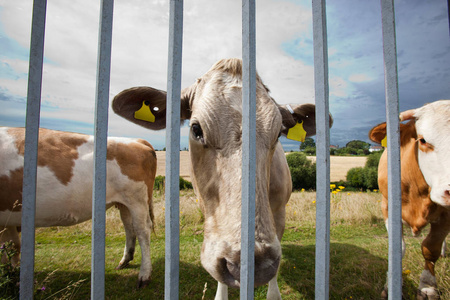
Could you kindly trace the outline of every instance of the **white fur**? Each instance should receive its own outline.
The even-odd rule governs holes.
[[[435,150],[426,152],[420,150],[418,157],[419,161],[419,165],[424,177],[431,189],[430,195],[431,200],[442,206],[450,208],[450,196],[448,192],[450,189],[450,159],[449,151],[450,147],[450,100],[441,100],[429,104],[415,110],[414,115],[416,119],[416,128],[417,134],[425,139],[427,143],[431,144]]]

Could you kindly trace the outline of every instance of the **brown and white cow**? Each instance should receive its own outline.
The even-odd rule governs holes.
[[[92,196],[94,139],[88,135],[43,129],[39,129],[39,136],[35,227],[66,226],[77,224],[92,219]],[[106,205],[107,209],[115,205],[119,208],[126,235],[126,243],[123,257],[117,268],[123,268],[133,259],[137,236],[142,252],[142,260],[138,283],[139,288],[149,284],[152,269],[150,255],[150,235],[153,222],[152,193],[156,170],[156,155],[154,149],[148,142],[141,139],[109,138],[107,146],[107,172]],[[12,240],[17,248],[20,249],[19,229],[21,225],[22,183],[23,174],[25,129],[21,128],[0,127],[0,242]]]
[[[422,251],[425,261],[425,266],[420,279],[418,298],[423,299],[439,299],[436,282],[434,266],[441,253],[441,248],[450,229],[450,100],[441,100],[426,105],[420,108],[401,113],[400,120],[404,121],[409,120],[406,124],[400,123],[401,167],[402,213],[403,222],[410,226],[415,236],[430,222],[430,232],[422,243]],[[387,148],[379,161],[378,178],[379,187],[383,196],[382,203],[383,216],[386,222],[388,217],[387,166]],[[379,143],[386,137],[386,123],[374,127],[368,135],[372,141]],[[403,240],[403,254],[404,256],[405,244]],[[386,289],[382,295],[387,296]]]
[[[181,120],[190,120],[189,144],[193,183],[205,215],[204,238],[201,254],[202,265],[218,282],[217,299],[228,299],[228,287],[239,287],[240,283],[241,194],[242,128],[242,64],[240,59],[225,59],[218,62],[192,85],[181,92]],[[281,257],[281,241],[285,224],[285,206],[289,199],[292,189],[291,177],[284,153],[278,138],[282,134],[286,134],[288,129],[301,122],[308,136],[315,135],[315,105],[307,104],[288,108],[278,105],[269,94],[269,90],[257,75],[256,107],[256,206],[255,257],[255,286],[262,285],[269,282],[268,299],[281,299],[276,279]],[[147,87],[135,87],[121,92],[115,98],[112,105],[115,112],[132,122],[153,130],[165,128],[166,120],[166,92]],[[144,108],[152,114],[150,119],[136,113]]]

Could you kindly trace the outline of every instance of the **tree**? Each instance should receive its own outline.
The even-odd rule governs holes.
[[[349,142],[346,145],[347,148],[352,148],[365,150],[366,149],[368,150],[370,148],[370,144],[360,140],[353,140]]]
[[[310,138],[305,138],[305,141],[301,143],[300,148],[301,152],[302,151],[307,148],[315,148],[316,146],[314,139]]]

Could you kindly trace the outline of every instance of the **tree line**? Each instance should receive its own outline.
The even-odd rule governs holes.
[[[342,156],[351,155],[361,155],[361,156],[370,154],[369,150],[371,145],[369,143],[359,140],[352,140],[346,144],[346,146],[338,149],[332,148],[330,150],[330,155]],[[300,151],[308,155],[316,155],[316,145],[314,139],[310,138],[306,138],[304,142],[300,146]]]

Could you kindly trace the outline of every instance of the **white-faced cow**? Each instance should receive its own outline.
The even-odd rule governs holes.
[[[39,129],[36,207],[35,226],[40,227],[73,225],[92,219],[92,194],[94,138],[87,135],[43,129]],[[126,243],[123,257],[117,268],[123,268],[133,259],[137,237],[141,247],[142,259],[138,282],[139,288],[149,284],[152,269],[150,257],[150,235],[153,222],[152,193],[156,170],[156,155],[152,145],[141,139],[109,138],[107,146],[107,172],[106,205],[107,209],[115,205],[119,208],[126,235]],[[1,127],[0,135],[0,242],[12,240],[17,248],[20,249],[19,229],[21,225],[22,184],[24,157],[24,144],[25,132],[24,128],[13,128]],[[18,257],[13,262],[17,263]]]
[[[441,248],[446,237],[450,230],[450,100],[441,100],[426,105],[420,108],[401,113],[400,120],[404,121],[409,120],[406,124],[400,124],[401,163],[402,221],[410,226],[415,236],[430,222],[430,232],[422,243],[422,251],[425,261],[425,266],[421,276],[417,295],[419,299],[439,299],[439,294],[437,290],[434,265],[441,253]],[[383,196],[382,203],[382,210],[386,223],[388,218],[387,165],[387,148],[379,161],[378,178],[379,187]],[[372,141],[379,143],[386,137],[386,123],[374,127],[368,135]],[[405,244],[403,240],[403,254],[404,256]],[[382,294],[387,297],[386,289]],[[392,199],[396,202],[401,199]]]
[[[190,120],[189,144],[193,184],[205,214],[204,239],[201,254],[202,265],[218,282],[217,299],[228,299],[228,287],[239,287],[240,283],[241,196],[242,126],[242,64],[240,59],[226,59],[218,62],[192,85],[181,92],[181,120]],[[307,104],[288,108],[278,105],[269,94],[269,90],[257,75],[256,106],[256,206],[255,257],[255,286],[269,283],[268,299],[281,299],[276,279],[281,257],[281,241],[285,224],[285,206],[290,197],[292,186],[289,170],[284,153],[278,138],[282,134],[287,134],[289,128],[301,122],[308,136],[315,135],[315,105]],[[112,105],[115,112],[130,121],[153,130],[165,128],[166,120],[166,92],[147,87],[135,87],[121,92],[115,98]],[[143,109],[147,110],[148,118],[140,114]]]

